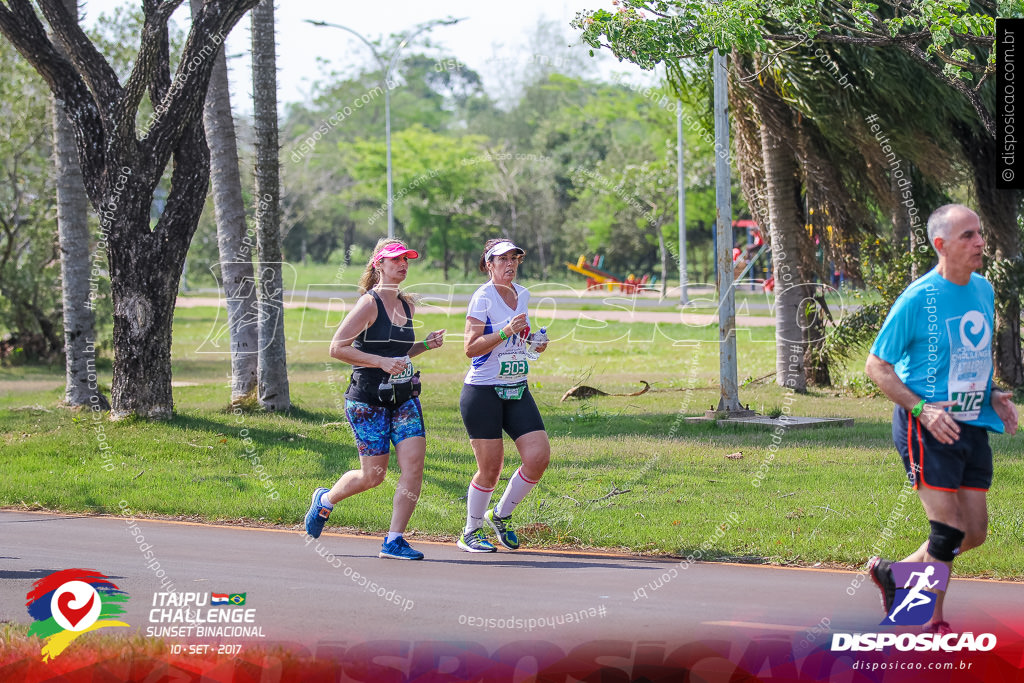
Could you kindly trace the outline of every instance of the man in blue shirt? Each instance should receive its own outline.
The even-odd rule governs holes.
[[[939,207],[928,219],[928,236],[938,256],[938,266],[911,284],[896,300],[873,345],[864,370],[894,404],[893,439],[929,519],[931,531],[927,541],[903,562],[942,562],[950,567],[956,554],[981,545],[986,538],[988,521],[986,495],[992,479],[992,453],[988,443],[988,431],[1016,433],[1019,416],[1010,393],[992,388],[992,335],[994,319],[994,295],[992,285],[975,271],[981,268],[984,244],[978,215],[965,206],[953,204]],[[883,607],[890,613],[896,588],[888,560],[875,556],[869,560],[868,571],[882,592]],[[944,592],[938,592],[934,613],[924,630],[944,634],[952,631],[942,614]]]

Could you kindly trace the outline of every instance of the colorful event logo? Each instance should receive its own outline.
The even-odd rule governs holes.
[[[104,575],[94,570],[75,568],[55,572],[36,581],[28,594],[26,603],[28,614],[35,620],[27,634],[41,637],[45,642],[41,651],[44,662],[53,659],[64,651],[79,635],[102,628],[114,626],[129,627],[129,624],[110,618],[124,613],[124,604],[129,598],[128,594],[121,590]]]
[[[922,625],[930,620],[934,612],[937,592],[946,590],[949,578],[949,569],[946,565],[936,562],[898,562],[891,565],[892,575],[897,588],[889,614],[882,620],[881,625]]]

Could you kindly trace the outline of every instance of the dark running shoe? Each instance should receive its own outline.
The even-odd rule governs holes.
[[[879,556],[874,556],[868,560],[867,569],[874,583],[879,589],[881,593],[883,607],[887,616],[890,613],[895,597],[896,586],[892,574],[891,566],[892,562]]]

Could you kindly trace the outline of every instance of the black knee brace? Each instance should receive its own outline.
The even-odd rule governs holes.
[[[938,521],[930,520],[931,532],[929,537],[927,550],[928,554],[940,561],[947,562],[953,561],[957,550],[960,546],[965,536],[963,531]]]

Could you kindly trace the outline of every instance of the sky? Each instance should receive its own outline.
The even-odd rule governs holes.
[[[425,36],[482,76],[486,91],[498,100],[508,88],[509,74],[522,70],[532,61],[548,59],[556,66],[565,55],[538,55],[531,43],[541,18],[559,23],[568,42],[577,42],[577,31],[568,25],[579,11],[612,7],[610,0],[520,0],[513,4],[464,0],[442,0],[434,3],[391,0],[358,3],[329,0],[304,0],[277,3],[276,22],[278,40],[279,104],[306,100],[313,83],[331,70],[354,74],[358,68],[372,63],[372,53],[363,43],[341,29],[312,26],[304,20],[316,20],[348,26],[372,41],[396,33],[403,33],[430,19],[461,18],[460,24],[437,27],[427,34],[421,34],[402,54],[422,46]],[[240,112],[251,111],[249,20],[246,16],[236,26],[226,41],[234,108]],[[606,78],[617,72],[632,81],[650,83],[656,78],[627,63],[618,63],[610,54],[598,56],[593,76]],[[91,26],[101,13],[110,13],[118,6],[138,4],[137,0],[85,0],[84,23]],[[188,2],[173,16],[180,27],[187,28],[189,21]],[[585,46],[575,48],[587,52]]]

